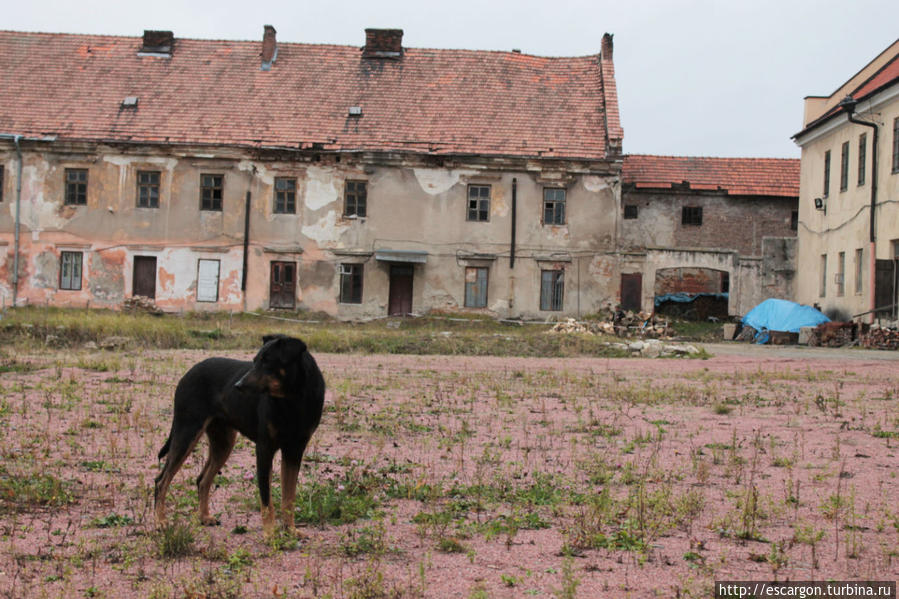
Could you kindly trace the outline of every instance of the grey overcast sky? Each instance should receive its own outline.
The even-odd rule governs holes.
[[[614,53],[625,153],[702,156],[799,157],[799,151],[790,138],[800,130],[805,95],[828,95],[899,37],[899,0],[454,0],[450,2],[418,0],[282,1],[211,0],[132,2],[117,0],[31,0],[4,3],[0,28],[23,31],[86,33],[138,36],[146,29],[168,29],[183,38],[261,40],[265,23],[276,27],[279,41],[363,45],[365,27],[402,28],[406,47],[511,50],[543,56],[578,56],[598,53],[603,32],[614,33]]]

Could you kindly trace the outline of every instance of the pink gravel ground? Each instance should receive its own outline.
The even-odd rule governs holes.
[[[709,597],[714,580],[896,580],[899,576],[899,514],[896,449],[899,444],[899,381],[895,354],[748,348],[736,356],[724,345],[708,360],[638,359],[552,359],[330,355],[316,356],[329,384],[326,414],[309,450],[300,485],[318,482],[338,492],[355,480],[383,481],[370,492],[376,505],[366,518],[347,524],[306,525],[301,543],[264,542],[257,510],[252,446],[241,442],[223,471],[211,504],[222,525],[206,529],[196,524],[193,485],[206,451],[203,443],[178,474],[169,505],[195,533],[187,555],[164,559],[152,521],[151,488],[158,466],[155,456],[169,429],[173,386],[188,366],[206,355],[199,352],[104,353],[81,351],[14,356],[33,370],[5,372],[0,379],[0,492],[14,491],[0,506],[0,596],[137,598],[314,597],[373,599],[380,597]],[[72,500],[43,506],[54,493],[44,490],[28,502],[20,488],[49,476],[64,482]]]

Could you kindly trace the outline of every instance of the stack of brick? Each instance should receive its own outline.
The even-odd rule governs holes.
[[[861,337],[861,345],[866,348],[871,349],[894,350],[899,349],[899,330],[892,328],[886,328],[875,324],[870,327],[867,333]]]

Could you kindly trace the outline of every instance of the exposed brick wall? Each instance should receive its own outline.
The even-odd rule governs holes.
[[[791,229],[791,214],[797,209],[798,198],[786,198],[732,197],[717,193],[639,192],[625,187],[622,197],[623,205],[637,205],[638,219],[621,219],[621,245],[627,248],[654,247],[677,247],[731,249],[747,256],[762,256],[762,237],[795,237],[797,232]],[[681,219],[683,206],[697,206],[702,208],[702,222],[700,226],[683,225]]]

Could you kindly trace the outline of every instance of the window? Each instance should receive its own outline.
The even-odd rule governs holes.
[[[899,117],[894,119],[893,132],[893,143],[892,166],[892,172],[899,172]]]
[[[367,183],[364,181],[346,181],[345,188],[345,205],[344,216],[366,217]]]
[[[845,262],[845,252],[839,252],[838,257],[837,271],[835,275],[836,293],[837,296],[843,296],[845,288],[844,284]]]
[[[822,254],[820,260],[820,274],[821,276],[819,288],[819,296],[823,298],[826,296],[827,280],[827,258],[826,254]]]
[[[684,206],[682,209],[682,225],[687,226],[701,226],[702,222],[703,212],[702,207],[698,206]]]
[[[624,213],[623,215],[624,219],[638,219],[638,205],[624,205]]]
[[[87,205],[87,199],[88,169],[65,169],[65,198],[64,203],[67,205]]]
[[[565,219],[566,190],[561,188],[544,188],[544,200],[543,223],[547,225],[565,225]]]
[[[791,213],[790,225],[790,229],[794,231],[798,231],[799,214],[798,210],[793,210]]]
[[[860,248],[855,251],[854,265],[855,275],[855,294],[859,295],[863,293],[863,249]]]
[[[840,181],[840,191],[846,191],[848,188],[849,150],[849,141],[842,143],[841,154]]]
[[[491,187],[488,185],[468,185],[468,201],[467,220],[484,222],[489,220],[490,198]]]
[[[830,168],[831,150],[826,150],[824,157],[824,172],[823,193],[823,197],[827,198],[829,194],[830,174]]]
[[[340,264],[340,290],[339,303],[345,303],[360,304],[362,301],[362,284],[363,264]]]
[[[159,202],[160,179],[161,175],[160,171],[138,171],[137,176],[137,206],[147,208],[158,208]]]
[[[861,186],[865,184],[866,176],[866,134],[861,134],[859,138],[858,153],[858,186]]]
[[[207,174],[201,174],[201,210],[218,211],[222,211],[223,185],[223,175]]]
[[[488,268],[484,267],[467,267],[465,273],[465,298],[464,303],[465,307],[476,308],[485,308],[487,304]]]
[[[290,214],[296,214],[296,178],[290,178],[276,177],[274,181],[274,190],[275,192],[273,213]]]
[[[563,309],[564,287],[564,270],[541,270],[541,284],[540,309],[544,311],[560,311]]]
[[[80,290],[82,287],[82,252],[62,251],[60,261],[60,269],[59,288],[65,290]]]
[[[4,201],[3,200],[4,183],[4,179],[5,167],[1,165],[0,166],[0,202]]]
[[[219,285],[220,261],[211,259],[198,259],[197,302],[217,302]]]

